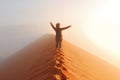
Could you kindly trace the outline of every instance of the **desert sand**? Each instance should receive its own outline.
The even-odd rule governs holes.
[[[14,55],[13,55],[3,63],[0,67],[0,80],[120,80],[120,70],[118,69],[112,65],[97,57],[82,49],[77,47],[66,41],[63,41],[62,45],[63,45],[62,49],[60,50],[56,50],[55,47],[55,40],[53,35],[45,35],[38,40],[27,46],[21,50],[19,51]]]

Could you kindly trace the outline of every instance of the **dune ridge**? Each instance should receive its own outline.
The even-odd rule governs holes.
[[[40,64],[39,65],[37,64],[33,66],[32,67],[30,70],[29,75],[31,76],[26,80],[38,80],[36,79],[40,80],[38,79],[45,80],[49,80],[47,79],[52,80],[67,80],[67,76],[64,74],[69,72],[67,72],[67,69],[64,65],[64,61],[65,63],[64,59],[64,55],[62,54],[63,52],[59,50],[55,50],[54,49],[53,54],[50,55],[52,56],[48,56],[50,57],[46,59]],[[46,65],[45,67],[43,66],[39,66],[43,64],[42,63],[46,63]],[[42,70],[41,69],[43,68],[46,68]]]
[[[22,50],[17,52],[17,53],[9,58],[0,68],[0,80],[120,80],[120,70],[110,64],[82,49],[77,47],[66,41],[63,41],[63,45],[61,50],[56,49],[55,46],[55,39],[53,35],[48,35],[41,37],[41,39],[36,41],[22,49]]]

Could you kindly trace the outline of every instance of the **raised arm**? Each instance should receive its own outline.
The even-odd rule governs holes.
[[[70,25],[61,29],[64,30],[72,26]]]
[[[52,23],[51,21],[50,24],[54,30],[56,29]]]

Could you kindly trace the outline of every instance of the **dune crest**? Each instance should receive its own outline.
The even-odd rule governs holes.
[[[67,69],[64,65],[64,61],[65,63],[64,59],[64,55],[62,54],[63,52],[58,50],[54,50],[53,52],[54,53],[50,55],[52,56],[48,56],[50,57],[46,59],[41,63],[44,63],[48,66],[45,66],[40,63],[39,62],[39,66],[38,64],[32,66],[32,68],[28,71],[30,71],[29,74],[30,72],[29,76],[31,76],[26,80],[40,80],[38,79],[45,80],[49,80],[47,79],[52,80],[67,80],[67,75],[64,73],[68,73]],[[41,70],[42,69],[44,70]]]
[[[63,41],[63,46],[61,50],[59,50],[55,49],[55,40],[53,35],[47,35],[38,40],[24,48],[20,51],[16,53],[16,54],[12,56],[1,66],[0,67],[0,80],[120,80],[120,70],[110,64],[87,52],[65,41]]]

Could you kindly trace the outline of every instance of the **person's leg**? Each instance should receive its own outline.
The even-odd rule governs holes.
[[[59,45],[58,48],[60,48],[60,40],[58,44]]]
[[[58,37],[56,35],[56,48],[58,48]]]
[[[60,40],[59,43],[59,48],[61,48],[62,40]]]
[[[56,48],[58,48],[59,44],[59,43],[56,39]]]

